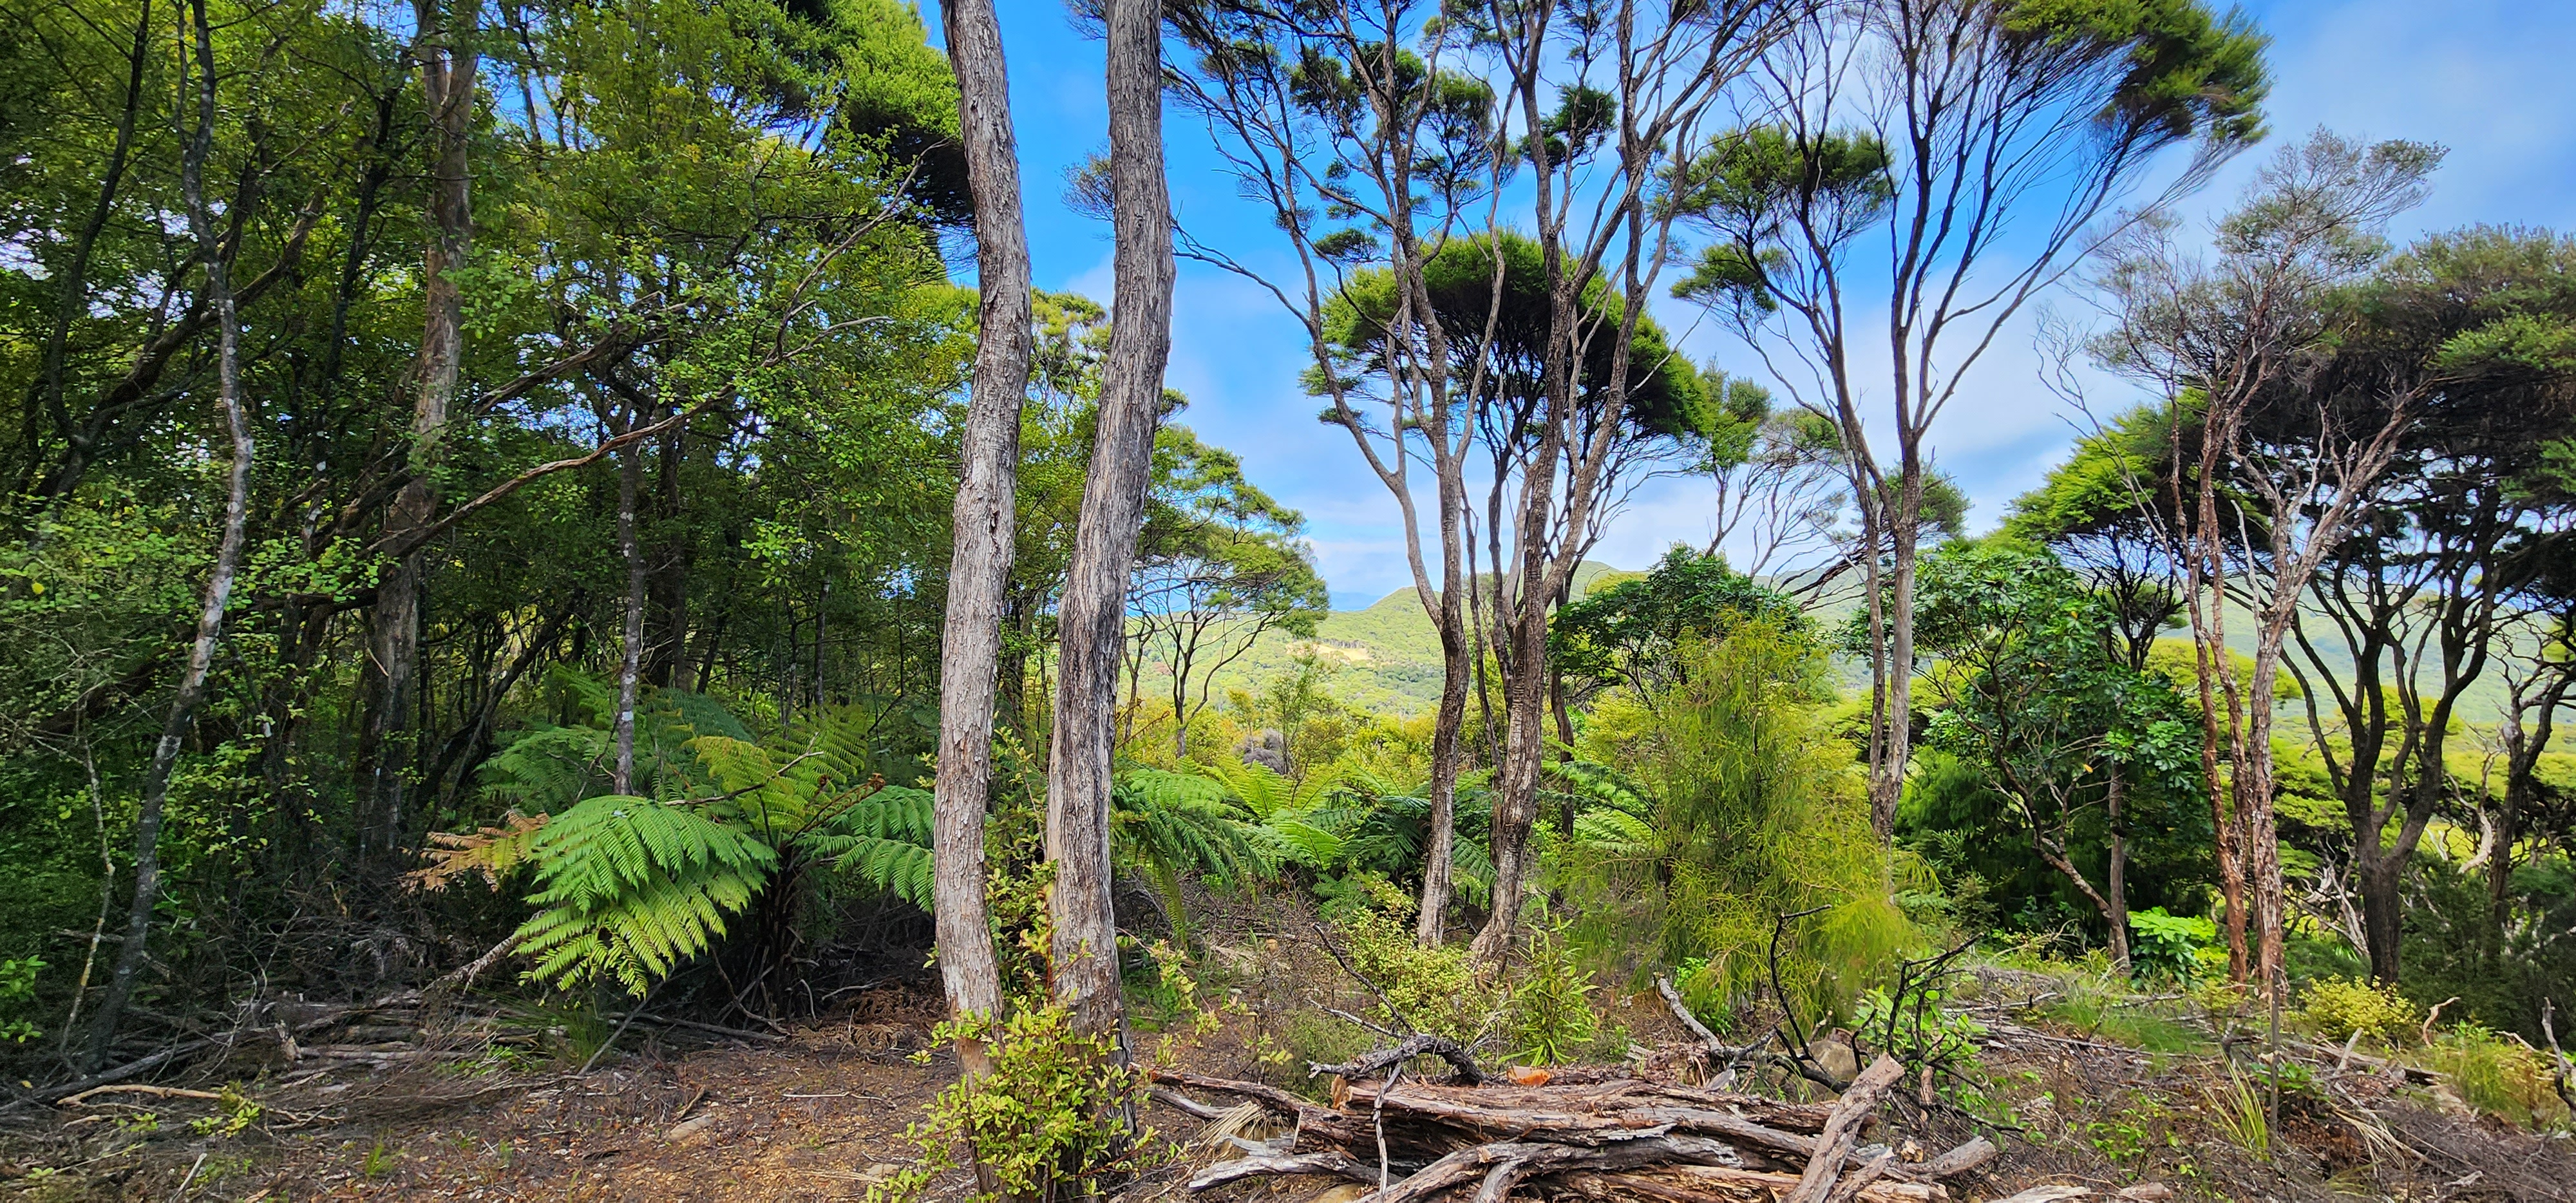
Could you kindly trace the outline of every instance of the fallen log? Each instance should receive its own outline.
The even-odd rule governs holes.
[[[1374,1137],[1370,1117],[1321,1106],[1281,1089],[1264,1084],[1172,1071],[1152,1070],[1149,1080],[1156,1084],[1208,1090],[1252,1099],[1295,1121],[1300,1145],[1311,1139],[1323,1144],[1355,1149],[1365,1142],[1373,1149]]]
[[[1730,1156],[1733,1151],[1721,1143],[1683,1136],[1658,1136],[1587,1148],[1540,1142],[1494,1142],[1452,1153],[1368,1198],[1367,1203],[1412,1203],[1479,1178],[1483,1179],[1474,1203],[1501,1203],[1523,1178],[1572,1170],[1614,1170],[1666,1164],[1695,1164],[1704,1159]]]
[[[1845,1156],[1863,1124],[1873,1115],[1884,1093],[1904,1075],[1904,1065],[1893,1058],[1882,1054],[1871,1066],[1857,1075],[1838,1103],[1822,1134],[1816,1138],[1816,1148],[1797,1187],[1785,1203],[1829,1203]]]
[[[1483,1082],[1486,1076],[1467,1049],[1454,1039],[1429,1033],[1416,1033],[1390,1048],[1366,1054],[1348,1063],[1333,1065],[1309,1063],[1309,1076],[1336,1075],[1353,1079],[1372,1076],[1420,1056],[1438,1056],[1452,1066],[1454,1081],[1473,1086]]]
[[[1201,1191],[1249,1177],[1318,1175],[1338,1177],[1372,1186],[1379,1183],[1379,1171],[1343,1153],[1330,1151],[1295,1155],[1256,1155],[1219,1163],[1202,1169],[1189,1180],[1188,1190]]]
[[[205,1100],[219,1100],[224,1096],[219,1092],[140,1084],[112,1084],[91,1088],[58,1100],[56,1105],[64,1107],[79,1107],[89,1099],[102,1094],[119,1093],[141,1094],[156,1097],[172,1097]]]
[[[2000,1149],[1983,1137],[1973,1137],[1967,1142],[1911,1168],[1912,1175],[1919,1179],[1944,1179],[1976,1169],[2000,1155]]]
[[[1977,1137],[1922,1163],[1907,1165],[1881,1146],[1857,1153],[1853,1146],[1889,1088],[1904,1076],[1900,1064],[1882,1057],[1830,1108],[1633,1079],[1595,1079],[1558,1085],[1465,1087],[1343,1082],[1331,1107],[1264,1084],[1167,1071],[1152,1074],[1160,1093],[1192,1115],[1218,1111],[1178,1093],[1179,1088],[1223,1092],[1295,1120],[1298,1130],[1286,1141],[1244,1147],[1247,1155],[1206,1167],[1190,1180],[1192,1191],[1263,1176],[1326,1176],[1381,1188],[1366,1203],[1424,1203],[1433,1198],[1503,1203],[1534,1181],[1607,1199],[1695,1203],[1931,1203],[1951,1197],[1938,1179],[1974,1170],[1999,1155],[1993,1143]]]
[[[1673,1167],[1662,1170],[1618,1174],[1570,1173],[1557,1180],[1589,1199],[1628,1203],[1774,1203],[1796,1187],[1797,1177],[1785,1173],[1713,1169],[1706,1167]],[[1857,1203],[1945,1203],[1951,1196],[1939,1186],[1907,1183],[1877,1183],[1862,1188],[1856,1196]]]
[[[1641,1105],[1597,1112],[1552,1108],[1486,1106],[1430,1095],[1426,1089],[1398,1087],[1392,1091],[1355,1087],[1350,1095],[1354,1106],[1376,1106],[1383,1098],[1383,1110],[1391,1117],[1427,1119],[1462,1136],[1482,1140],[1542,1140],[1592,1145],[1647,1129],[1660,1129],[1690,1135],[1725,1138],[1803,1163],[1814,1154],[1816,1138],[1776,1129],[1744,1115],[1702,1108]],[[1390,1126],[1390,1144],[1396,1134]]]

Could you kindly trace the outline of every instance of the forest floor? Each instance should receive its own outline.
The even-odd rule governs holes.
[[[821,1020],[737,1038],[639,1022],[585,1074],[566,1025],[521,1024],[538,1035],[496,1062],[492,1043],[422,1037],[404,1051],[315,1053],[258,1067],[235,1063],[62,1105],[0,1109],[0,1198],[59,1203],[99,1200],[631,1200],[657,1202],[855,1199],[913,1159],[905,1129],[955,1070],[944,1055],[917,1062],[938,1011],[933,983],[908,980],[857,993]],[[1903,1097],[1886,1108],[1870,1139],[1941,1150],[1981,1130],[2005,1148],[1980,1174],[1949,1180],[1951,1199],[1990,1200],[2051,1183],[2090,1192],[2057,1198],[2576,1200],[2576,1139],[2528,1133],[2474,1114],[2440,1083],[2393,1065],[2301,1063],[2308,1085],[2285,1094],[2267,1158],[2250,1150],[2240,1106],[2246,1078],[2213,1048],[2152,1051],[2101,1024],[2090,1030],[2012,1001],[2010,980],[1988,981],[1983,1065],[1983,1126],[1946,1102],[1926,1109]],[[1639,1073],[1692,1077],[1696,1047],[1649,992],[1603,1000],[1634,1043]],[[1199,1122],[1157,1104],[1145,1119],[1174,1144],[1175,1161],[1119,1195],[1132,1200],[1184,1198],[1190,1170],[1234,1154],[1195,1142]],[[1184,1052],[1180,1066],[1205,1074],[1292,1080],[1258,1063],[1253,1013],[1237,1011],[1224,1030]],[[1318,1178],[1242,1182],[1200,1195],[1214,1203],[1341,1203],[1363,1192]],[[972,1184],[952,1173],[922,1197],[963,1199]],[[1548,1198],[1538,1183],[1514,1197]]]

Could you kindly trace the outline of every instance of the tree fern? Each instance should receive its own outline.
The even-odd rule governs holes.
[[[538,959],[531,976],[566,989],[607,977],[637,996],[684,960],[704,952],[723,932],[725,916],[742,912],[777,865],[777,855],[767,844],[731,826],[711,821],[685,808],[635,796],[610,795],[585,800],[537,830],[528,851],[539,882],[529,901],[540,909],[519,930],[519,950]]]
[[[1132,769],[1119,775],[1114,792],[1111,824],[1117,851],[1137,860],[1159,861],[1174,871],[1191,871],[1226,879],[1239,878],[1260,863],[1258,851],[1251,840],[1245,814],[1212,780],[1192,775],[1153,769]]]
[[[594,728],[577,726],[541,728],[525,733],[487,760],[481,770],[484,796],[526,814],[551,813],[568,808],[608,785],[604,766],[609,733]]]
[[[933,794],[913,787],[885,786],[830,813],[797,838],[803,847],[877,887],[891,891],[925,911],[932,909],[933,856],[932,852]]]

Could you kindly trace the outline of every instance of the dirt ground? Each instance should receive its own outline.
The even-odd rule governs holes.
[[[862,993],[825,1019],[756,1041],[638,1025],[585,1075],[563,1051],[533,1050],[515,1070],[460,1071],[468,1052],[414,1053],[383,1066],[281,1062],[223,1079],[174,1080],[164,1088],[233,1098],[112,1091],[73,1105],[0,1111],[0,1197],[56,1203],[96,1200],[554,1200],[675,1202],[854,1199],[910,1161],[905,1129],[955,1070],[943,1055],[919,1063],[937,1007],[925,984],[909,982]],[[1953,1197],[1977,1201],[2048,1183],[2206,1199],[2576,1200],[2576,1141],[2514,1132],[2474,1118],[2400,1079],[2348,1078],[2337,1093],[2288,1100],[2268,1162],[2224,1138],[2213,1114],[2225,1071],[2215,1058],[2149,1054],[2076,1036],[2022,1028],[1995,1035],[1985,1067],[2017,1130],[1988,1129],[2007,1150],[1981,1177],[1952,1180]],[[1685,1044],[1648,995],[1611,1004],[1647,1056],[1645,1072],[1689,1074]],[[1870,1138],[1945,1149],[1975,1130],[1955,1109],[1892,1104]],[[1344,1200],[1351,1192],[1315,1178],[1246,1183],[1209,1193],[1213,1202]],[[1190,1053],[1185,1067],[1231,1077],[1259,1072],[1232,1029]],[[1180,1199],[1190,1167],[1225,1155],[1201,1146],[1120,1198]],[[1198,1124],[1159,1106],[1145,1117],[1163,1136],[1189,1140]],[[962,1199],[971,1183],[953,1174],[924,1195]]]

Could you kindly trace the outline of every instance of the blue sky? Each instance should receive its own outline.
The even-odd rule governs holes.
[[[2399,235],[2479,223],[2576,227],[2576,4],[2556,0],[2278,0],[2246,6],[2273,39],[2270,121],[2277,142],[2324,125],[2349,136],[2430,140],[2451,148],[2431,202],[2403,221]],[[1316,404],[1296,387],[1303,333],[1267,293],[1212,268],[1181,264],[1169,384],[1192,398],[1183,422],[1242,457],[1250,479],[1308,516],[1310,536],[1338,607],[1364,605],[1409,581],[1394,503],[1359,460],[1346,434],[1313,421]],[[1004,28],[1037,285],[1108,298],[1111,279],[1107,230],[1063,205],[1065,173],[1106,145],[1101,47],[1073,29],[1061,0],[997,0]],[[1937,463],[1962,481],[1974,501],[1971,523],[1984,528],[2064,454],[2078,419],[2040,383],[2035,313],[2007,331],[1932,432]],[[1179,112],[1167,114],[1166,143],[1177,216],[1195,235],[1259,266],[1278,262],[1280,239],[1256,208],[1239,200],[1201,125]],[[1706,541],[1705,491],[1673,479],[1649,484],[1604,539],[1594,558],[1641,568],[1674,540]],[[2185,212],[2201,216],[2226,207],[2266,150],[2259,148],[2230,166]],[[1692,355],[1746,373],[1759,368],[1723,334],[1700,328],[1684,340]],[[2072,320],[2085,316],[2080,297],[2058,296],[2051,307]],[[2099,402],[2119,402],[2116,383],[2094,381]]]

